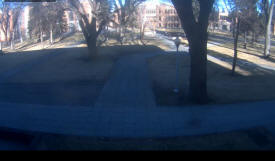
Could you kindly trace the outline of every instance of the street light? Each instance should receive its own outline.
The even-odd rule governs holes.
[[[176,93],[179,93],[179,60],[177,57],[176,62],[176,87],[173,91]],[[176,46],[177,50],[177,54],[179,54],[179,47],[181,42],[179,38],[179,37],[178,35],[174,42]]]

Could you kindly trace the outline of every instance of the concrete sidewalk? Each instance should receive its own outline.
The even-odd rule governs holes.
[[[98,137],[117,138],[160,138],[182,136],[201,135],[214,133],[218,133],[236,130],[245,129],[261,126],[267,127],[274,132],[275,118],[275,101],[269,102],[262,102],[242,104],[189,107],[169,107],[147,108],[134,108],[114,106],[115,107],[103,107],[99,108],[95,107],[69,107],[32,105],[0,103],[0,127],[38,132],[70,135]]]
[[[151,108],[156,106],[155,99],[152,89],[152,86],[150,78],[146,60],[151,57],[152,57],[158,54],[141,53],[143,54],[134,54],[122,57],[118,61],[113,69],[112,75],[110,76],[110,80],[106,83],[95,105],[97,107],[108,107],[116,105],[119,106],[131,107],[135,107],[139,108],[144,107]]]

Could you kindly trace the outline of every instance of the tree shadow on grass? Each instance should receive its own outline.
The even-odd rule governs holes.
[[[259,47],[256,45],[248,44],[248,48],[246,49],[244,49],[242,43],[240,42],[238,46],[238,52],[242,52],[242,53],[258,57],[266,60],[271,62],[275,62],[275,60],[274,55],[271,54],[271,56],[267,58],[265,57],[263,53],[264,51],[263,47]],[[215,44],[218,46],[234,50],[233,44],[233,40],[232,38],[228,38],[215,35],[211,35],[210,37],[209,35],[209,39],[216,42],[228,43],[228,42],[232,44],[232,47],[230,47],[223,45],[219,45]],[[272,53],[275,51],[271,49],[271,53]]]
[[[271,100],[275,99],[275,95],[273,91],[275,90],[274,86],[272,85],[275,80],[275,71],[268,69],[262,67],[252,62],[242,59],[237,60],[237,66],[240,70],[237,70],[235,77],[231,75],[232,57],[213,52],[211,55],[217,58],[225,63],[230,65],[230,68],[226,68],[214,62],[208,62],[208,69],[209,67],[208,74],[209,75],[208,82],[208,87],[210,95],[214,100],[214,103],[230,103],[249,102],[260,101]],[[249,74],[244,74],[238,71],[243,70]]]
[[[112,46],[100,47],[98,56],[94,59],[90,59],[87,48],[67,48],[49,49],[33,51],[13,52],[4,56],[10,64],[13,59],[8,59],[11,57],[19,59],[36,56],[36,57],[17,64],[6,72],[0,74],[1,83],[0,84],[0,102],[6,102],[36,104],[57,105],[92,106],[95,102],[109,77],[112,71],[113,66],[118,58],[124,55],[139,53],[161,52],[162,50],[157,47],[153,46],[127,45],[129,46]]]
[[[265,73],[274,74],[275,70],[275,67],[274,70],[269,69],[262,67],[261,66],[257,64],[252,62],[245,59],[238,58],[237,62],[237,66],[242,69],[253,73],[253,75],[257,74],[261,74]],[[212,52],[208,52],[208,55],[212,56],[218,59],[231,65],[232,65],[233,59],[233,57],[228,55],[223,54],[210,50]]]
[[[212,61],[208,60],[208,82],[209,104],[221,104],[256,101],[271,100],[275,99],[275,95],[274,92],[275,88],[273,84],[275,80],[275,71],[263,68],[254,63],[243,60],[237,62],[238,69],[234,77],[231,75],[231,71],[232,57],[226,56],[221,57],[219,53],[215,53],[211,55],[219,58],[219,63]],[[159,106],[188,106],[192,105],[188,100],[188,96],[189,74],[190,66],[188,65],[190,58],[187,54],[185,58],[187,61],[185,65],[181,66],[180,79],[181,80],[180,93],[176,95],[173,91],[174,85],[171,86],[171,82],[175,82],[175,71],[175,67],[176,59],[171,59],[172,55],[167,54],[158,57],[156,61],[151,61],[151,68],[155,68],[151,71],[154,81],[153,86],[153,90],[156,96],[156,101]],[[164,75],[166,73],[173,73],[166,76],[159,76],[160,74]],[[249,74],[244,74],[238,70],[241,70]],[[224,64],[228,64],[225,66],[221,65],[221,61],[223,65]],[[160,63],[162,62],[170,62],[168,63]],[[183,59],[180,59],[182,64]]]

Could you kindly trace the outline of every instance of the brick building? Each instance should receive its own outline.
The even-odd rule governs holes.
[[[139,14],[138,18],[140,22],[146,23],[146,26],[152,29],[156,29],[160,28],[165,29],[180,29],[181,27],[181,25],[180,20],[174,7],[172,4],[164,3],[160,2],[157,0],[150,0],[146,2],[145,2],[139,6]]]

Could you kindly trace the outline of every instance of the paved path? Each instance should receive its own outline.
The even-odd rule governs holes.
[[[157,54],[151,54],[146,53],[142,54],[137,54],[121,57],[123,58],[119,59],[114,68],[109,81],[107,82],[102,91],[94,107],[111,107],[116,105],[130,107],[144,107],[151,108],[156,106],[155,100],[149,75],[146,60],[151,57]]]
[[[86,107],[53,106],[31,105],[0,103],[0,127],[5,127],[22,130],[60,134],[65,134],[81,136],[103,137],[114,138],[156,138],[182,136],[198,135],[225,132],[262,126],[270,128],[274,131],[275,119],[275,101],[264,102],[241,104],[189,107],[169,107],[147,108],[124,108],[119,106],[94,108]]]
[[[165,36],[160,34],[156,34],[156,36],[158,39],[163,41],[163,43],[164,43],[170,48],[165,51],[167,52],[176,52],[177,50],[173,39],[170,37]],[[180,45],[179,50],[182,54],[182,50],[184,52],[189,52],[189,48],[183,45]]]

